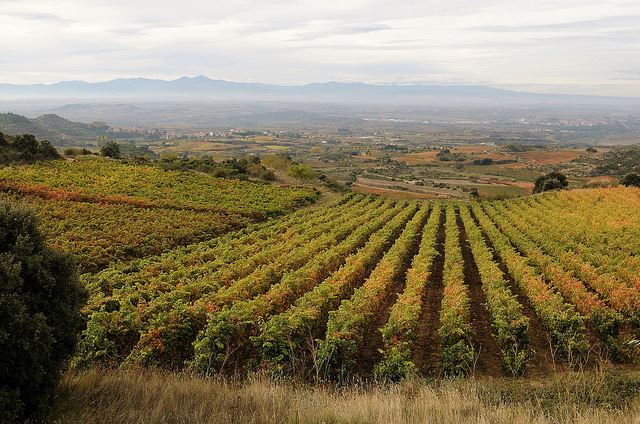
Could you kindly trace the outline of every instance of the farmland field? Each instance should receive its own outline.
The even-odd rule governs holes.
[[[312,189],[301,187],[276,187],[266,184],[222,179],[192,172],[165,171],[156,167],[127,163],[101,158],[84,157],[73,160],[47,162],[33,165],[9,166],[0,169],[0,188],[50,198],[58,198],[105,203],[124,203],[144,207],[170,208],[237,213],[257,218],[280,215],[296,207],[313,202],[318,194]]]
[[[101,158],[84,158],[71,161],[55,161],[30,165],[3,167],[0,171],[0,201],[17,202],[34,211],[46,236],[52,246],[75,255],[81,272],[95,272],[118,262],[155,255],[179,246],[200,242],[269,218],[280,216],[298,207],[313,203],[319,195],[315,190],[304,187],[282,187],[268,184],[222,179],[192,172],[165,171],[155,167],[129,164]]]
[[[231,230],[243,227],[253,222],[248,216],[212,211],[200,211],[173,209],[143,208],[129,204],[93,203],[41,198],[33,195],[29,196],[0,192],[0,201],[10,201],[20,203],[36,213],[41,227],[51,245],[56,248],[72,254],[76,257],[81,272],[94,272],[120,260],[125,261],[145,256],[154,255],[178,246],[206,240]]]
[[[74,362],[76,366],[118,364],[191,369],[207,374],[246,372],[260,368],[276,374],[342,379],[358,375],[399,380],[413,373],[431,376],[498,375],[538,375],[604,360],[634,366],[640,322],[640,219],[636,212],[640,204],[640,189],[612,188],[557,192],[520,199],[474,202],[400,200],[352,193],[327,205],[296,211],[282,218],[83,276],[91,297],[84,311],[88,320]]]

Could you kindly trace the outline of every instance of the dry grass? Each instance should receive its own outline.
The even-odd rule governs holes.
[[[158,371],[128,371],[69,373],[61,385],[55,423],[570,423],[640,423],[640,403],[637,398],[624,399],[621,407],[598,401],[608,397],[596,392],[606,386],[611,395],[621,383],[616,380],[608,386],[598,385],[599,377],[589,377],[587,385],[578,385],[580,393],[564,388],[567,376],[548,382],[533,383],[521,381],[503,383],[499,380],[441,382],[428,384],[420,381],[409,381],[400,385],[339,388],[274,382],[258,377],[237,385],[221,379],[204,379],[186,374],[169,374]],[[509,389],[512,383],[518,389]],[[595,389],[597,396],[591,396]]]
[[[571,161],[584,154],[584,150],[580,149],[560,149],[556,150],[532,150],[524,152],[517,152],[512,154],[521,160],[527,162],[537,165],[552,164],[567,162]]]

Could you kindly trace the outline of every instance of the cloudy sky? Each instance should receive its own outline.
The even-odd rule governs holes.
[[[0,82],[14,83],[51,82],[74,79],[99,81],[122,77],[172,78],[199,75],[234,81],[291,84],[330,81],[360,81],[374,83],[475,83],[530,91],[640,96],[640,0],[535,0],[261,0],[170,0],[108,0],[0,0]]]

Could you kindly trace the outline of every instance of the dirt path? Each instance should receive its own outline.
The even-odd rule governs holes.
[[[458,213],[456,219],[459,230],[459,240],[462,252],[464,263],[464,270],[465,282],[469,288],[470,306],[471,312],[470,323],[473,330],[472,344],[477,356],[474,371],[474,375],[483,375],[500,376],[502,373],[501,365],[502,355],[501,351],[491,334],[492,330],[490,314],[486,306],[486,302],[485,295],[482,289],[482,283],[480,275],[467,238],[466,230]]]
[[[481,228],[475,214],[471,211],[472,218],[482,233],[486,244],[493,253],[493,259],[499,267],[502,272],[511,292],[515,295],[522,308],[523,314],[529,318],[529,325],[530,345],[533,350],[533,355],[529,360],[527,366],[527,375],[547,375],[554,371],[554,360],[550,341],[546,332],[542,324],[528,300],[518,285],[513,279],[508,271],[505,263],[495,250],[493,245]]]
[[[412,358],[417,368],[421,373],[436,377],[439,373],[439,365],[441,349],[438,333],[438,329],[440,325],[440,311],[444,288],[443,281],[445,228],[444,230],[445,214],[442,213],[439,225],[436,243],[436,249],[438,254],[434,259],[431,272],[422,301],[422,307],[413,358]]]

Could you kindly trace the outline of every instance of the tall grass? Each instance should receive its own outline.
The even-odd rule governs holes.
[[[238,382],[215,378],[205,379],[184,373],[175,374],[145,370],[92,371],[67,374],[58,390],[58,403],[54,423],[391,423],[640,423],[640,374],[579,373],[561,375],[544,380],[464,380],[437,382],[410,380],[398,385],[352,385],[344,388],[273,381],[260,377]]]

